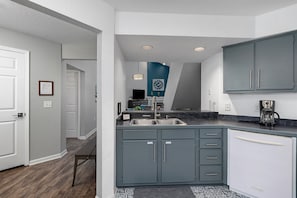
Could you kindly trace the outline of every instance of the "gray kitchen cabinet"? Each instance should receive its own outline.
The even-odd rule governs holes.
[[[127,184],[142,183],[153,183],[157,182],[157,172],[156,149],[156,140],[124,140],[123,143],[123,182]]]
[[[116,171],[116,183],[118,187],[128,186],[151,185],[189,184],[226,184],[226,160],[227,156],[226,147],[226,135],[221,128],[182,127],[170,128],[163,127],[147,126],[147,127],[137,128],[128,127],[125,129],[117,130],[116,147]]]
[[[295,82],[297,75],[296,69],[297,65],[294,66],[294,33],[285,34],[243,43],[224,47],[223,52],[223,59],[224,64],[223,69],[224,92],[229,93],[249,93],[254,92],[258,93],[265,92],[273,92],[296,91]]]
[[[252,91],[254,88],[254,74],[253,76],[254,68],[254,42],[246,43],[225,48],[224,47],[223,59],[224,63],[223,72],[223,76],[224,92],[241,91]]]
[[[256,90],[287,90],[294,89],[294,59],[293,55],[294,43],[294,38],[292,34],[265,39],[255,42],[255,60],[256,82]]]
[[[200,129],[199,150],[199,179],[201,183],[223,183],[224,177],[226,177],[226,163],[224,153],[226,156],[226,152],[224,152],[225,147],[223,139],[226,136],[223,136],[223,129],[215,128],[217,129]]]
[[[194,139],[190,140],[163,140],[162,145],[163,149],[162,150],[163,155],[162,158],[162,182],[193,182],[195,179],[195,143]]]

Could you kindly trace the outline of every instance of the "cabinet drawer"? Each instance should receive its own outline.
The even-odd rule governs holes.
[[[201,149],[200,152],[200,164],[222,164],[222,153],[221,149]]]
[[[190,139],[195,138],[195,130],[191,129],[174,129],[172,130],[162,130],[162,139]]]
[[[200,129],[200,138],[221,138],[222,136],[222,129]]]
[[[200,139],[200,148],[221,148],[222,146],[222,140],[220,139]]]
[[[144,139],[157,139],[157,131],[155,130],[124,130],[123,133],[123,139],[132,139],[130,140],[137,139],[141,140]]]
[[[200,166],[200,180],[203,181],[221,181],[222,179],[222,167],[220,166]]]

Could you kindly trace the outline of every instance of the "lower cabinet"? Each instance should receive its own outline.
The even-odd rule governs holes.
[[[156,150],[156,140],[124,140],[123,143],[123,183],[129,184],[140,183],[157,183],[157,173]]]
[[[128,186],[151,185],[189,184],[223,184],[227,182],[223,179],[226,174],[225,166],[223,164],[226,152],[223,139],[223,129],[211,129],[189,128],[167,128],[163,127],[159,129],[155,127],[151,129],[148,126],[146,129],[120,130],[117,131],[117,145],[116,174],[118,187]]]
[[[163,152],[162,161],[162,182],[193,182],[195,179],[195,143],[194,139],[190,140],[162,140],[162,154]]]

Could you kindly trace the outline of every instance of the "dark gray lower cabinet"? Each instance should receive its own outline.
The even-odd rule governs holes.
[[[195,143],[194,139],[190,140],[162,140],[162,155],[163,153],[162,160],[162,182],[193,182],[195,179]]]
[[[118,187],[129,186],[156,185],[185,184],[226,184],[226,173],[227,169],[226,162],[226,133],[223,133],[223,128],[203,128],[199,127],[195,128],[191,127],[187,128],[186,127],[166,128],[148,127],[140,129],[130,127],[127,129],[117,130],[117,143],[116,174],[117,180],[116,182]]]
[[[157,183],[157,173],[156,150],[156,140],[124,140],[123,143],[123,183],[127,184],[144,183]]]

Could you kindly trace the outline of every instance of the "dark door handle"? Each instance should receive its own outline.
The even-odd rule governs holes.
[[[18,118],[23,118],[25,115],[25,113],[17,113],[17,115],[13,115]]]

